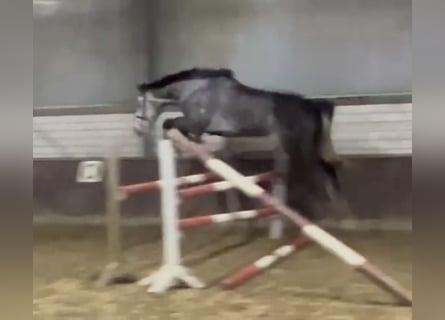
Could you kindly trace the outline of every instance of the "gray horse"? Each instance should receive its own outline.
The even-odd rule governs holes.
[[[177,128],[191,139],[199,142],[204,133],[226,137],[247,137],[276,136],[279,143],[274,153],[276,165],[275,172],[278,178],[285,184],[288,196],[287,201],[289,205],[305,213],[308,217],[312,217],[312,209],[308,201],[316,191],[318,178],[322,176],[325,182],[329,181],[334,190],[339,191],[337,168],[341,161],[333,149],[330,132],[335,106],[329,101],[321,99],[308,99],[298,94],[261,90],[249,87],[239,82],[230,69],[206,69],[194,68],[166,76],[154,82],[141,84],[138,88],[143,102],[135,115],[135,132],[139,135],[146,135],[159,114],[171,103],[175,103],[185,116],[165,121],[164,129]]]

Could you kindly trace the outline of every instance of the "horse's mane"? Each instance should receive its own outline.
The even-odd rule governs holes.
[[[210,78],[223,77],[231,79],[235,78],[234,77],[234,73],[231,69],[223,68],[219,69],[207,68],[194,68],[185,70],[175,73],[167,75],[160,79],[149,83],[142,83],[137,86],[138,90],[142,93],[147,91],[151,89],[157,89],[162,88],[173,83],[181,81],[199,79],[206,79]]]

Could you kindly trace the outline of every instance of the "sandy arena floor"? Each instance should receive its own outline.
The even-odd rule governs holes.
[[[109,320],[120,319],[133,320],[137,319],[190,320],[206,319],[245,320],[255,319],[274,320],[403,320],[412,318],[411,308],[395,306],[391,296],[377,288],[334,257],[314,245],[284,261],[234,291],[223,291],[218,284],[219,280],[231,272],[269,252],[279,244],[264,237],[243,245],[243,233],[237,229],[225,234],[219,229],[206,228],[187,232],[184,245],[185,262],[209,287],[201,290],[179,289],[162,296],[154,296],[145,292],[145,288],[135,284],[117,285],[99,290],[93,287],[92,278],[106,263],[105,232],[104,227],[54,226],[34,227],[34,319],[103,319]],[[333,232],[338,236],[411,290],[411,234],[373,232],[356,234]],[[159,267],[160,257],[159,229],[152,227],[127,227],[125,231],[127,261],[131,271],[138,277],[142,277]]]

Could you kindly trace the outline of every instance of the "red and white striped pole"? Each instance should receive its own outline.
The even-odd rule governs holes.
[[[304,249],[310,242],[307,238],[303,237],[299,237],[293,242],[287,245],[282,246],[275,250],[269,255],[264,256],[251,264],[243,268],[231,276],[223,280],[222,284],[224,288],[229,289],[233,289],[249,280],[260,273],[266,269],[288,257],[292,255],[296,251]]]
[[[202,195],[213,192],[220,192],[228,190],[236,187],[227,181],[221,181],[202,185],[195,186],[179,190],[178,189],[178,193],[181,198],[187,198]],[[264,173],[252,176],[246,177],[250,182],[258,183],[270,180],[273,176],[271,172],[266,172],[268,173]]]
[[[209,169],[231,183],[248,196],[257,199],[266,206],[275,208],[277,211],[287,217],[302,229],[304,236],[319,244],[323,248],[365,276],[378,286],[390,293],[400,300],[403,304],[412,305],[412,294],[393,279],[373,265],[364,257],[304,217],[296,211],[291,209],[276,198],[267,193],[264,189],[249,180],[244,176],[222,161],[213,157],[202,147],[190,141],[177,130],[173,129],[167,132],[167,136],[172,140],[179,149],[188,152],[192,152]]]
[[[130,194],[146,192],[154,191],[158,191],[162,189],[162,180],[157,180],[155,181],[147,182],[128,185],[120,186],[119,191],[125,194]],[[198,174],[180,177],[176,178],[175,182],[178,187],[184,185],[201,183],[206,182],[210,180],[216,180],[218,177],[218,175],[212,172],[207,172],[209,173]]]
[[[274,216],[278,214],[276,210],[272,208],[262,208],[264,209],[252,210],[248,210],[236,212],[211,215],[201,216],[197,217],[187,218],[179,220],[179,228],[183,229],[201,226],[229,222],[239,220],[253,219],[257,219],[267,217]]]

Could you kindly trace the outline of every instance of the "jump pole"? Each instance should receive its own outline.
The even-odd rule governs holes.
[[[306,237],[300,237],[288,245],[284,245],[274,250],[271,254],[264,256],[252,263],[248,265],[229,277],[222,281],[222,286],[226,289],[233,289],[244,283],[260,273],[266,269],[277,263],[290,256],[297,251],[304,249],[310,242]]]
[[[272,218],[269,224],[269,238],[276,240],[282,238],[283,234],[284,226],[284,222],[283,217],[279,215]],[[278,199],[285,203],[287,197],[286,195],[287,191],[283,181],[279,180],[274,182],[272,188],[272,194]]]
[[[239,220],[243,220],[256,219],[274,216],[278,214],[276,210],[272,208],[264,208],[262,209],[241,211],[229,213],[224,213],[212,215],[208,215],[183,219],[179,220],[179,228],[184,229],[203,226],[214,224],[223,223]]]
[[[244,176],[225,163],[209,154],[204,148],[190,141],[176,129],[172,129],[167,132],[167,136],[171,139],[180,150],[194,154],[208,169],[216,173],[226,180],[230,182],[248,196],[258,200],[268,207],[272,207],[285,216],[301,228],[303,235],[315,242],[323,248],[366,277],[382,289],[390,293],[403,304],[412,306],[412,293],[403,287],[393,279],[373,265],[364,257],[301,215],[301,214],[285,205],[276,198],[267,193],[264,189],[249,180]]]
[[[119,191],[125,195],[132,194],[141,193],[145,192],[158,191],[162,189],[162,181],[160,180],[153,181],[140,183],[121,186],[119,187]],[[209,173],[198,174],[186,176],[178,177],[174,180],[177,186],[188,185],[196,184],[218,179],[219,177],[218,175],[212,172],[207,172]]]
[[[184,189],[178,190],[178,193],[181,198],[188,198],[202,195],[207,194],[213,192],[221,192],[229,190],[236,187],[228,181],[222,181],[206,184],[190,187]],[[255,183],[258,183],[270,180],[272,177],[272,173],[270,172],[260,174],[256,175],[247,177],[245,178]]]
[[[106,219],[107,227],[107,245],[108,263],[100,275],[95,284],[97,288],[104,287],[113,281],[113,279],[117,278],[119,273],[118,270],[122,267],[123,261],[122,244],[121,221],[120,202],[118,199],[118,186],[120,177],[119,170],[119,161],[117,155],[117,147],[113,147],[109,152],[106,168],[107,175],[106,188],[106,203],[107,215]]]

